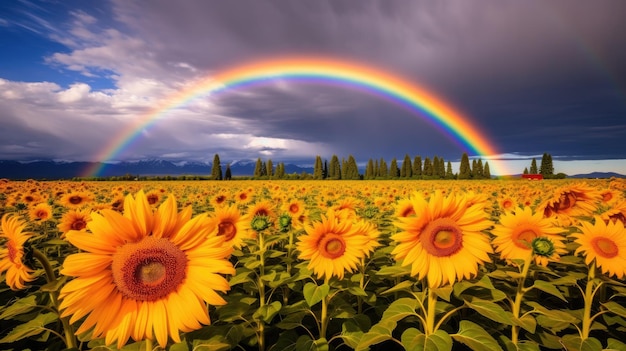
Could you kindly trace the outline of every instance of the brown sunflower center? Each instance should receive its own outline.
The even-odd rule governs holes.
[[[48,217],[48,212],[44,210],[40,210],[36,212],[36,216],[38,220],[45,219]]]
[[[185,278],[188,260],[184,252],[173,243],[166,239],[149,236],[136,243],[129,243],[119,248],[113,256],[112,265],[113,280],[118,289],[125,297],[140,301],[154,301],[165,297],[178,288]]]
[[[147,200],[150,205],[156,204],[159,200],[159,196],[155,194],[151,194],[147,196]]]
[[[339,235],[332,233],[328,233],[321,239],[318,246],[321,254],[325,257],[333,259],[340,257],[343,255],[346,249],[346,243],[343,237]]]
[[[292,213],[296,213],[298,212],[300,208],[299,208],[298,204],[294,204],[296,203],[289,205],[289,211]]]
[[[216,203],[220,204],[223,203],[226,199],[226,197],[222,195],[220,195],[216,197]]]
[[[12,241],[8,241],[7,243],[8,251],[8,257],[10,261],[14,264],[21,264],[21,261],[18,256],[19,252],[15,245]]]
[[[218,224],[218,236],[224,236],[224,241],[228,241],[232,240],[235,236],[237,231],[235,226],[232,222],[228,221],[224,222],[222,222]]]
[[[71,223],[71,229],[74,230],[81,230],[85,228],[86,226],[86,222],[82,219],[77,219]]]
[[[413,207],[411,206],[404,209],[401,214],[401,217],[408,217],[416,214]]]
[[[462,247],[462,231],[456,222],[449,218],[438,218],[427,225],[420,235],[419,239],[424,249],[433,256],[441,257],[450,256],[459,251]]]
[[[624,214],[620,212],[621,213],[619,213],[609,216],[610,219],[614,222],[620,221],[626,225],[626,216],[624,216]]]
[[[515,245],[520,248],[530,250],[531,248],[531,244],[534,239],[538,237],[537,233],[530,229],[523,229],[513,233],[512,238]]]
[[[605,192],[607,193],[602,194],[602,201],[604,202],[608,202],[612,200],[613,196],[614,195],[610,192]]]
[[[510,200],[509,199],[505,200],[502,204],[502,207],[506,209],[509,209],[513,207],[513,202]]]
[[[83,200],[82,197],[76,195],[69,197],[69,202],[74,205],[80,204]]]
[[[591,240],[591,244],[598,255],[607,258],[612,258],[618,255],[619,251],[618,247],[614,241],[610,239],[602,237],[598,237]]]
[[[269,214],[267,210],[265,209],[260,209],[255,212],[256,217],[257,216],[268,216]]]

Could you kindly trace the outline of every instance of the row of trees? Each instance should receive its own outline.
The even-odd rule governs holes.
[[[536,158],[533,158],[531,162],[530,169],[524,168],[523,174],[541,174],[545,178],[560,178],[562,174],[560,173],[556,175],[554,173],[554,169],[553,165],[552,156],[547,153],[543,153],[540,166],[538,169]]]
[[[407,154],[400,165],[396,158],[392,159],[389,166],[384,158],[377,160],[369,159],[364,174],[360,174],[355,158],[351,155],[340,160],[336,154],[331,157],[330,163],[326,160],[322,160],[321,156],[316,156],[312,179],[345,179],[349,180],[368,179],[390,179],[399,178],[422,179],[490,179],[491,175],[488,162],[483,163],[481,159],[469,161],[469,156],[465,152],[462,156],[458,174],[453,172],[451,162],[437,156],[423,158],[416,155],[411,162],[411,157]],[[275,168],[272,159],[265,161],[258,157],[255,167],[253,177],[262,178],[283,179],[287,177],[284,163],[279,163]],[[232,178],[230,165],[227,165],[225,174],[223,174],[219,155],[216,154],[213,162],[211,178],[217,180],[228,180]]]

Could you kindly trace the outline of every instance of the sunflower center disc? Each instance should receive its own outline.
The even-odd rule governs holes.
[[[13,243],[14,242],[9,241],[7,242],[8,252],[8,257],[10,261],[14,264],[20,263],[21,265],[21,261],[17,259],[18,251]]]
[[[73,196],[69,198],[69,202],[74,205],[80,204],[82,202],[82,198],[79,196]]]
[[[292,213],[297,213],[299,210],[299,206],[296,204],[291,204],[289,208],[289,211]]]
[[[84,220],[80,219],[75,221],[71,224],[71,229],[74,230],[81,230],[85,228],[86,226],[86,224]]]
[[[433,256],[442,257],[450,256],[454,254],[462,248],[462,231],[454,221],[448,218],[438,218],[427,225],[420,235],[420,241],[424,249]]]
[[[224,236],[224,241],[229,241],[233,239],[236,234],[236,228],[233,224],[232,222],[223,222],[218,224],[218,236]]]
[[[114,282],[119,290],[125,297],[141,301],[154,301],[164,297],[176,290],[186,277],[186,269],[188,260],[184,252],[173,243],[166,239],[149,236],[136,243],[129,243],[123,246],[113,255],[112,270]]]
[[[328,258],[334,259],[340,257],[344,254],[346,248],[346,244],[344,240],[341,236],[336,234],[331,233],[325,235],[322,239],[319,246],[321,254]]]
[[[618,255],[619,250],[615,242],[609,239],[600,237],[595,239],[592,243],[595,248],[597,253],[601,256],[607,258],[612,258]]]

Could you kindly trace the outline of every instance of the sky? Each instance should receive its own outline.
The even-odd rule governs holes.
[[[467,148],[416,112],[361,89],[321,82],[281,79],[200,97],[161,116],[157,122],[139,131],[133,143],[110,159],[98,159],[113,139],[131,128],[147,111],[193,83],[242,64],[280,57],[325,57],[359,62],[426,88],[465,116],[467,122],[481,132],[498,153],[475,156],[503,165],[509,174],[521,173],[534,157],[539,162],[544,153],[551,154],[556,172],[576,174],[600,171],[626,174],[626,61],[626,2],[621,0],[558,0],[546,1],[478,0],[464,1],[432,0],[327,0],[305,1],[244,0],[217,1],[121,0],[5,0],[0,6],[0,159],[26,161],[46,159],[69,161],[127,161],[147,159],[210,162],[217,153],[223,163],[261,158],[277,162],[312,164],[316,155],[329,159],[334,153],[341,158],[353,155],[361,165],[370,158],[403,161],[404,155],[443,158],[456,164]]]

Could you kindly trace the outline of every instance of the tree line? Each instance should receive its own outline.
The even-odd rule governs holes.
[[[552,156],[547,153],[543,153],[540,166],[538,169],[536,157],[531,160],[530,170],[527,166],[523,171],[523,174],[541,174],[545,178],[564,178],[567,176],[563,173],[559,173],[555,174],[553,165]]]
[[[289,178],[306,179],[356,180],[363,179],[399,179],[403,178],[414,179],[491,179],[489,164],[481,159],[473,159],[470,164],[468,153],[463,153],[458,172],[453,172],[451,162],[437,156],[429,157],[414,156],[413,160],[407,153],[401,163],[394,157],[389,164],[384,158],[368,160],[364,174],[359,173],[357,162],[352,155],[341,159],[336,155],[332,155],[330,162],[317,155],[315,159],[313,174],[289,175],[285,174],[285,165],[282,161],[275,166],[271,158],[265,161],[260,158],[257,159],[252,177],[256,179],[285,179]],[[233,178],[229,163],[223,174],[219,155],[215,154],[212,167],[211,179],[218,180],[228,180]]]

